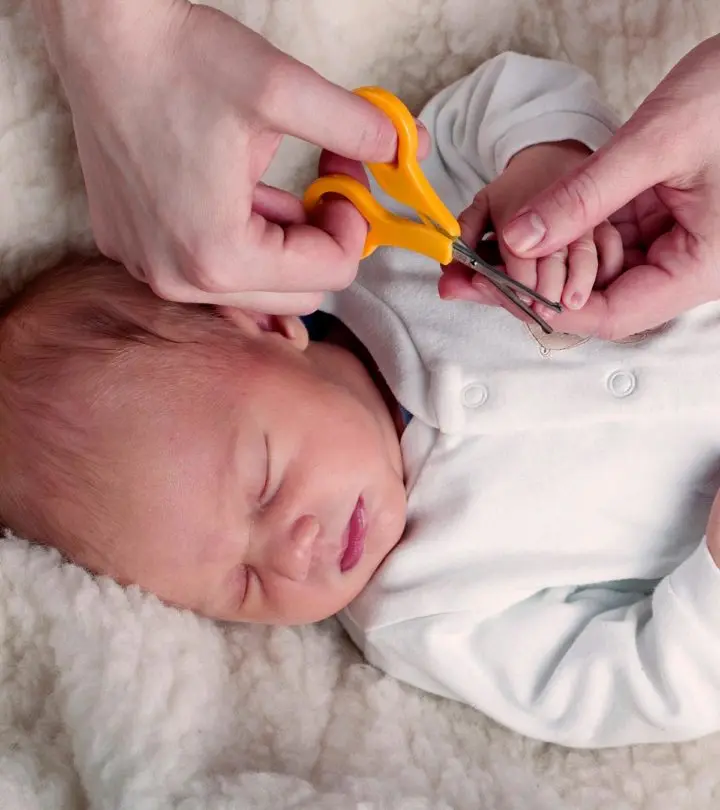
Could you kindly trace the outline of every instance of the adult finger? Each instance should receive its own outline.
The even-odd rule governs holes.
[[[686,235],[678,228],[660,238],[653,248],[675,258],[661,265],[646,263],[628,269],[604,290],[593,292],[584,307],[578,311],[567,311],[558,317],[554,325],[559,329],[577,334],[595,336],[608,340],[618,340],[661,325],[681,313],[708,300],[708,292],[704,285],[692,282],[693,278],[701,275],[698,268],[682,248]]]
[[[558,180],[527,203],[503,229],[503,238],[509,249],[518,257],[535,257],[548,254],[578,239],[631,200],[655,185],[667,179],[667,166],[656,157],[655,151],[647,148],[647,137],[642,128],[628,122],[607,145],[590,157],[573,172]]]
[[[329,174],[346,174],[368,185],[367,176],[361,162],[324,149],[320,156],[318,164],[318,174],[321,176]],[[416,121],[418,129],[418,159],[422,161],[430,153],[431,141],[429,134],[424,126],[420,121]]]
[[[397,140],[395,128],[387,116],[368,101],[325,79],[309,67],[276,51],[274,62],[276,66],[270,73],[261,94],[260,112],[269,128],[281,133],[291,135],[346,157],[366,162],[390,162],[396,156]]]
[[[330,174],[336,174],[347,175],[360,182],[367,188],[369,188],[369,183],[368,178],[362,163],[350,159],[334,153],[325,150],[321,153],[318,165],[318,175],[323,176]]]
[[[149,281],[154,292],[164,299],[184,303],[220,305],[251,309],[267,314],[280,315],[301,315],[310,314],[319,308],[325,294],[321,292],[295,293],[281,293],[261,291],[222,294],[203,292],[185,280],[180,278],[159,280],[153,279]]]
[[[306,219],[302,203],[298,198],[286,191],[269,186],[260,182],[254,190],[252,202],[252,211],[268,220],[281,225],[300,224]]]
[[[365,241],[368,226],[349,201],[341,200],[331,206],[320,205],[316,217],[317,225],[302,223],[283,227],[251,211],[244,231],[239,234],[228,234],[225,239],[217,239],[198,257],[188,256],[177,270],[202,292],[222,295],[254,290],[273,292],[303,293],[343,289],[354,280]],[[212,268],[212,274],[204,273],[202,268]]]

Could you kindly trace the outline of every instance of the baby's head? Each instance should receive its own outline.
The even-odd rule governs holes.
[[[397,432],[385,402],[361,361],[337,345],[310,343],[300,319],[163,302],[116,264],[78,260],[41,275],[0,310],[0,520],[16,533],[57,548],[73,561],[125,584],[137,584],[170,603],[219,619],[298,624],[321,619],[341,609],[359,592],[401,535],[405,518],[405,497]]]

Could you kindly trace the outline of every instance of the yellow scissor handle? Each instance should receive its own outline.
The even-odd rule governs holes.
[[[426,178],[417,159],[418,141],[417,127],[413,116],[404,104],[390,92],[378,87],[367,87],[353,91],[388,115],[396,130],[398,139],[397,161],[393,163],[371,163],[366,165],[382,190],[393,199],[416,212],[424,225],[394,214],[382,207],[361,183],[345,175],[333,175],[317,179],[306,190],[304,204],[307,211],[311,211],[325,194],[340,194],[352,202],[368,222],[369,227],[363,257],[367,257],[380,245],[400,247],[423,254],[443,264],[448,264],[452,259],[452,241],[461,235],[458,221],[440,199]]]
[[[304,203],[307,210],[312,210],[325,194],[339,194],[350,200],[367,221],[369,226],[362,258],[370,256],[378,246],[393,246],[417,252],[445,265],[452,261],[452,240],[433,227],[393,214],[382,207],[362,183],[346,175],[337,175],[323,176],[314,181],[305,192]]]
[[[368,163],[367,167],[383,191],[397,201],[414,210],[426,224],[439,226],[453,239],[460,236],[460,227],[455,217],[441,200],[425,176],[417,159],[418,141],[417,125],[412,114],[399,98],[381,87],[364,87],[353,91],[388,115],[396,130],[398,139],[396,163]]]

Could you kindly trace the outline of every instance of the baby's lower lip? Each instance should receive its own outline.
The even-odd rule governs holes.
[[[353,569],[359,562],[364,552],[365,540],[367,533],[367,517],[363,498],[359,497],[344,534],[344,545],[340,560],[340,571],[345,573]]]

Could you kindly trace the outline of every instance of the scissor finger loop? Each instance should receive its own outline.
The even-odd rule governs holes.
[[[311,184],[305,195],[305,210],[312,211],[326,194],[338,194],[350,200],[367,222],[368,228],[363,259],[381,245],[401,248],[420,253],[444,265],[457,261],[485,277],[516,307],[548,333],[553,329],[521,298],[526,297],[557,312],[563,311],[561,305],[548,299],[485,261],[460,238],[460,226],[456,217],[441,200],[425,176],[417,159],[418,135],[415,119],[406,106],[394,95],[380,87],[365,87],[354,92],[383,111],[391,120],[397,132],[398,144],[396,161],[387,164],[369,163],[367,168],[382,191],[395,201],[415,212],[420,221],[394,214],[383,207],[362,183],[345,175],[331,175],[320,178]]]

